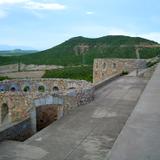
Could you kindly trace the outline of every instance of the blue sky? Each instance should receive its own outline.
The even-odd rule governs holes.
[[[54,46],[72,37],[77,36],[82,36],[94,38],[109,35],[120,35],[139,36],[160,42],[160,0],[91,0],[0,0],[0,44],[30,46],[36,49],[46,49]]]

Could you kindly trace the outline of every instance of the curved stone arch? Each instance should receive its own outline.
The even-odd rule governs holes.
[[[31,91],[31,87],[28,85],[27,85],[23,87],[23,92],[30,92]]]
[[[47,86],[43,83],[38,83],[37,86],[37,91],[40,92],[46,92],[47,90]]]
[[[1,124],[5,123],[5,124],[9,123],[9,107],[7,103],[5,102],[1,104],[0,109],[1,113],[0,111],[0,117],[1,119],[0,120]]]
[[[14,92],[19,91],[19,86],[16,84],[11,84],[9,88],[10,91]]]
[[[45,86],[43,85],[39,85],[38,87],[38,91],[41,92],[45,92],[46,90]]]
[[[30,83],[25,83],[21,86],[23,87],[21,88],[23,92],[31,92],[32,90],[32,85],[31,87]]]
[[[54,92],[58,92],[60,90],[58,86],[53,86],[52,91]]]

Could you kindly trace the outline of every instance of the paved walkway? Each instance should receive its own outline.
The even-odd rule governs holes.
[[[71,112],[63,118],[61,120],[57,121],[35,135],[23,143],[13,144],[12,142],[12,148],[7,149],[7,145],[11,142],[0,144],[0,160],[104,160],[107,154],[112,147],[116,139],[126,122],[138,100],[145,86],[147,81],[136,77],[131,77],[122,77],[118,79],[98,90],[95,92],[96,98],[92,103],[80,107]]]
[[[160,63],[144,91],[132,114],[118,138],[111,152],[107,158],[109,160],[160,160]]]

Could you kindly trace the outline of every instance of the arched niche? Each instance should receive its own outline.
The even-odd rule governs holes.
[[[38,91],[41,92],[45,92],[45,87],[42,85],[41,84],[38,88]]]
[[[23,91],[25,92],[29,92],[31,88],[29,87],[31,86],[28,85],[24,86]]]
[[[19,91],[19,88],[16,84],[12,84],[10,87],[10,91],[14,92]]]
[[[59,90],[60,89],[56,86],[53,87],[53,92],[58,92]]]
[[[7,104],[8,103],[3,103],[1,107],[1,123],[4,124],[2,123],[7,123],[9,119],[9,108]]]

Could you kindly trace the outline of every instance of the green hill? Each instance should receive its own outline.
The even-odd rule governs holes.
[[[156,45],[159,43],[145,39],[139,37],[119,36],[106,36],[104,37],[92,39],[90,38],[78,37],[72,38],[61,44],[57,46],[44,51],[39,52],[32,54],[14,57],[0,57],[0,65],[5,64],[13,63],[17,63],[19,61],[26,64],[45,64],[66,65],[70,65],[89,64],[93,65],[93,59],[96,58],[136,58],[135,47],[135,45]],[[158,48],[142,48],[140,51],[140,57],[143,58],[150,58],[155,56],[159,54],[160,53],[160,49]]]

